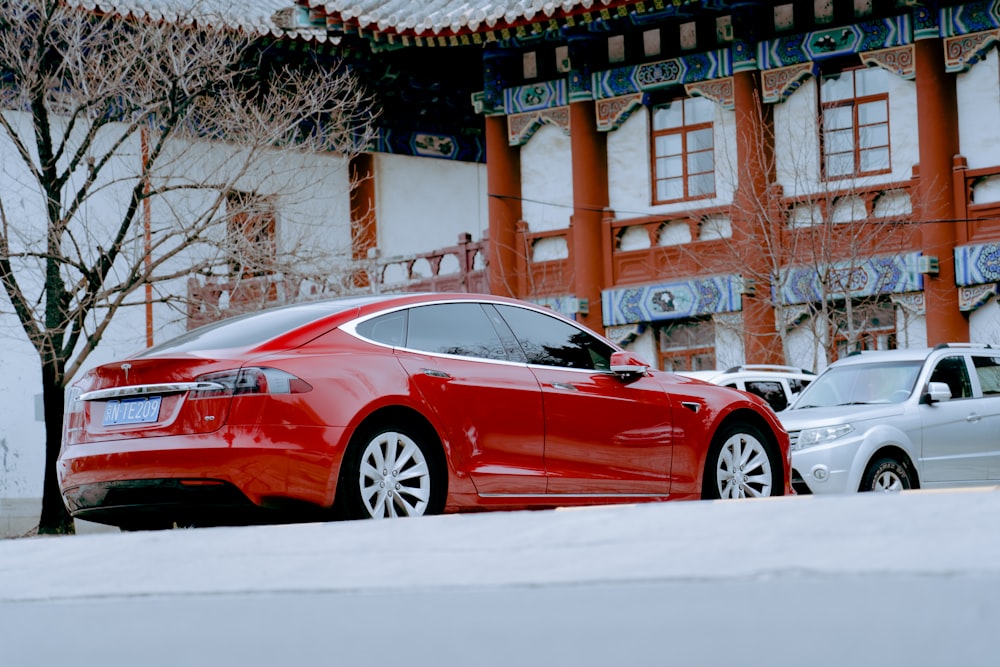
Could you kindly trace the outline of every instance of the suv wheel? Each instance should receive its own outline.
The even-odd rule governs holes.
[[[883,457],[872,460],[863,476],[859,491],[892,492],[907,490],[913,488],[910,472],[906,466],[892,457]]]

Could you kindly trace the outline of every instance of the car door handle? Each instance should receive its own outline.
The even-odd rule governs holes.
[[[427,376],[432,377],[443,379],[452,379],[451,375],[443,371],[432,369],[425,369],[421,369],[422,373]]]
[[[550,384],[551,388],[572,391],[578,391],[577,387],[572,384],[559,382],[554,382]]]
[[[966,417],[966,421],[969,422],[976,422],[980,421],[982,417],[979,415],[975,413],[971,413]]]

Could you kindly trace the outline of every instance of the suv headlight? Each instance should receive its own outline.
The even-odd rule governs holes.
[[[795,445],[794,449],[802,449],[828,443],[845,436],[854,430],[853,426],[849,423],[839,425],[816,428],[802,430]]]

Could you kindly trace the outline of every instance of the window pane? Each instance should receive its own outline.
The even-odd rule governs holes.
[[[657,176],[661,178],[683,176],[683,159],[679,156],[674,157],[657,159],[656,164],[657,165],[656,172]]]
[[[783,387],[779,382],[773,381],[747,381],[745,384],[745,390],[758,396],[765,399],[775,411],[783,410],[788,404]]]
[[[854,98],[853,71],[847,71],[842,73],[827,76],[822,79],[820,88],[821,92],[821,101],[826,102]]]
[[[714,119],[714,103],[705,98],[699,97],[689,98],[684,100],[684,120],[685,124],[689,125],[712,122]]]
[[[695,174],[700,174],[708,172],[714,172],[714,156],[712,151],[705,151],[701,152],[688,154],[688,172],[689,176]]]
[[[368,320],[358,325],[357,330],[358,334],[374,341],[393,346],[399,346],[403,345],[405,337],[406,311],[399,311]]]
[[[841,130],[843,131],[829,132],[824,135],[824,151],[828,154],[847,152],[853,151],[854,143],[854,135],[853,130]]]
[[[682,105],[678,104],[669,105],[655,106],[653,112],[653,126],[654,130],[668,129],[681,127],[683,123]]]
[[[664,201],[684,198],[683,180],[679,178],[673,178],[657,181],[656,186],[656,197],[657,201]]]
[[[657,136],[655,140],[655,148],[657,156],[681,155],[683,149],[682,138],[681,134],[677,133],[663,135]]]
[[[860,97],[886,93],[888,92],[889,74],[886,70],[878,67],[872,67],[855,71],[856,89],[856,95]]]
[[[714,173],[707,173],[689,177],[689,196],[702,196],[714,194]]]
[[[712,128],[707,128],[687,132],[687,150],[694,151],[709,149],[713,148],[713,132]]]
[[[883,124],[860,128],[859,137],[859,144],[861,148],[867,148],[884,147],[889,144],[888,125]]]
[[[823,114],[823,126],[825,131],[835,130],[853,127],[853,115],[851,106],[842,106],[838,107],[832,107],[824,109]]]
[[[948,384],[953,398],[968,398],[972,396],[971,385],[964,358],[959,356],[943,358],[939,361],[929,379],[930,382],[943,382]]]
[[[610,358],[613,348],[597,338],[565,321],[534,311],[513,306],[497,305],[498,310],[510,326],[528,357],[528,363],[551,366],[601,370],[610,369]]]
[[[997,358],[985,356],[974,356],[973,358],[976,374],[978,375],[982,393],[984,395],[1000,394],[1000,362]]]
[[[863,150],[860,154],[860,171],[864,172],[879,171],[890,169],[889,152],[888,148],[877,148],[879,149]]]
[[[475,303],[443,304],[410,308],[406,347],[422,351],[494,359],[507,359],[504,346],[480,305]]]
[[[854,162],[852,153],[841,153],[833,155],[827,155],[825,159],[825,172],[827,177],[836,177],[853,175],[854,171]]]
[[[863,103],[858,105],[858,121],[859,125],[879,123],[884,123],[888,121],[888,106],[886,100],[878,100],[876,101]]]

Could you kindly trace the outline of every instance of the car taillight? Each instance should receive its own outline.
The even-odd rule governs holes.
[[[63,444],[76,441],[78,432],[82,430],[82,424],[84,409],[84,402],[78,399],[82,392],[78,387],[67,387],[65,391],[64,398],[63,439]]]
[[[228,396],[262,394],[295,394],[310,392],[313,388],[309,383],[287,372],[271,368],[248,367],[242,369],[212,373],[198,377],[195,381],[221,385],[221,387],[209,387],[192,391],[191,398],[206,398]]]

